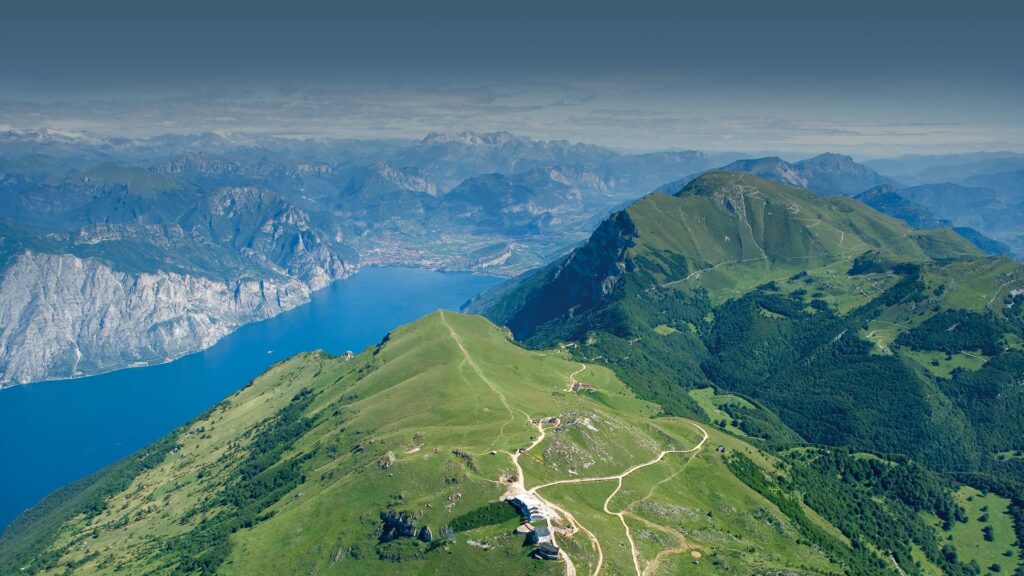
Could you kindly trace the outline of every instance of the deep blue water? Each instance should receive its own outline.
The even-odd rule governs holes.
[[[6,526],[15,516],[53,490],[128,455],[179,426],[246,384],[275,362],[299,352],[321,348],[333,354],[360,350],[379,341],[390,330],[439,308],[456,309],[470,297],[499,282],[499,278],[403,268],[370,268],[314,294],[311,303],[265,321],[245,326],[207,350],[163,365],[125,370],[81,379],[37,383],[0,390],[0,527]]]

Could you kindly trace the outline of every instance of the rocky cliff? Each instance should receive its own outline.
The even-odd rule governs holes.
[[[264,189],[226,186],[177,205],[162,198],[146,199],[138,213],[122,222],[86,222],[70,233],[28,234],[13,229],[1,234],[0,244],[9,250],[0,274],[0,386],[92,374],[140,364],[160,362],[206,348],[242,324],[267,318],[308,301],[309,293],[353,272],[353,255],[324,232],[312,226],[306,213]]]
[[[312,286],[295,278],[283,275],[227,281],[170,272],[132,274],[115,270],[99,259],[27,251],[17,257],[0,281],[0,343],[0,386],[99,373],[128,366],[161,362],[207,348],[243,324],[268,318],[308,301]],[[336,268],[320,269],[310,278],[313,287],[323,286],[326,278],[338,278],[350,274],[353,268],[339,262]]]

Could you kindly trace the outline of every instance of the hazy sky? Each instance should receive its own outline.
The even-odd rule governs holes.
[[[429,131],[506,130],[529,136],[587,141],[630,150],[673,148],[797,152],[841,151],[864,157],[885,154],[979,150],[1024,150],[1024,15],[1019,2],[861,1],[778,2],[729,0],[722,2],[504,2],[498,9],[484,2],[389,0],[327,8],[323,3],[195,2],[180,0],[156,9],[143,2],[5,1],[0,10],[0,129],[43,127],[86,130],[105,135],[148,135],[165,132],[234,131],[329,137],[420,137]]]

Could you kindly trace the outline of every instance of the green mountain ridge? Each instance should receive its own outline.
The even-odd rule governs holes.
[[[704,560],[732,574],[835,574],[840,562],[883,563],[849,548],[830,524],[773,492],[772,485],[754,485],[749,475],[788,474],[790,465],[726,434],[688,420],[661,415],[658,406],[639,399],[606,368],[570,362],[563,350],[531,351],[514,345],[507,333],[479,317],[437,312],[393,332],[380,344],[350,359],[308,352],[281,363],[197,419],[138,454],[54,494],[18,519],[0,538],[0,568],[4,574],[279,574],[283,573],[388,574],[492,573],[503,574],[677,573]],[[501,499],[525,493],[541,501],[551,519],[532,523],[549,526],[563,552],[562,562],[532,561],[515,510]]]
[[[703,174],[674,195],[653,193],[606,220],[583,247],[545,268],[519,279],[516,293],[492,308],[489,304],[510,288],[502,286],[469,307],[473,312],[486,311],[496,322],[508,325],[518,337],[530,337],[534,329],[568,311],[595,307],[626,272],[643,277],[647,288],[670,286],[686,290],[700,287],[716,302],[739,295],[770,279],[782,279],[809,268],[841,264],[869,250],[888,252],[917,261],[981,256],[981,252],[967,240],[948,229],[914,230],[901,221],[881,214],[850,198],[822,197],[811,192],[740,173],[719,172]]]
[[[987,257],[951,229],[915,230],[850,198],[824,197],[745,174],[713,173],[697,178],[676,195],[652,194],[604,222],[588,243],[562,260],[479,297],[467,309],[484,314],[533,347],[571,341],[574,358],[609,365],[640,397],[660,403],[669,414],[708,419],[775,453],[808,443],[911,458],[952,481],[994,490],[1024,512],[1024,466],[1006,455],[1024,444],[1024,424],[1015,411],[1022,398],[1015,375],[1023,371],[1021,302],[1024,298],[1024,268],[1008,259]],[[739,399],[710,414],[702,390]],[[1024,534],[1024,521],[1015,522],[1017,534]]]

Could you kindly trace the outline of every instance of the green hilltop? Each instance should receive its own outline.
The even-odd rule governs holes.
[[[842,554],[827,554],[804,539],[809,528],[825,534],[844,555],[853,553],[826,522],[792,514],[739,480],[729,466],[740,455],[764,474],[784,473],[783,463],[736,438],[689,420],[663,415],[658,406],[638,398],[606,368],[571,361],[562,350],[530,351],[511,343],[508,333],[479,317],[438,312],[394,331],[382,343],[349,360],[310,352],[285,361],[183,428],[129,459],[54,494],[17,520],[0,540],[0,565],[5,573],[74,574],[409,574],[562,574],[570,567],[578,574],[673,573],[685,566],[697,571],[701,560],[726,563],[732,573],[838,573]],[[543,500],[556,516],[549,523],[564,554],[562,562],[531,560],[515,509],[501,500],[526,491]]]

